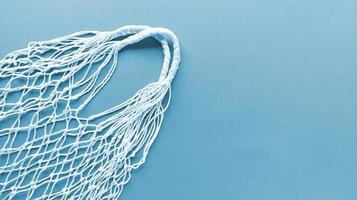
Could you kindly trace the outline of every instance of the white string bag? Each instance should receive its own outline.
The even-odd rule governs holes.
[[[145,162],[149,150],[159,131],[166,109],[169,104],[171,83],[176,73],[180,60],[180,47],[176,37],[169,29],[129,25],[110,32],[84,31],[44,42],[30,42],[27,48],[12,52],[0,60],[0,199],[118,199],[125,185],[130,179],[132,170],[137,168]],[[139,42],[148,37],[152,37],[159,41],[163,49],[164,61],[159,80],[149,84],[140,90],[132,97],[119,105],[89,117],[82,116],[81,112],[107,82],[111,77],[117,66],[118,52],[126,46]]]

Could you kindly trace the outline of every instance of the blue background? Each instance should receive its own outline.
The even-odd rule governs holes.
[[[81,1],[77,0],[47,1],[43,0],[21,1],[1,0],[0,5],[0,53],[1,57],[14,50],[24,47],[31,41],[46,40],[82,30],[112,30],[127,24],[144,24],[170,28],[178,35],[182,46],[182,63],[173,85],[173,98],[160,133],[144,166],[134,172],[132,180],[125,188],[121,199],[160,200],[184,200],[247,199],[296,200],[300,199],[323,200],[351,200],[357,198],[357,12],[357,0],[326,1],[322,0],[238,0],[226,1],[218,0],[202,1],[182,0],[172,1],[162,0],[140,1]],[[161,48],[156,44],[128,50],[120,54],[119,68],[108,84],[98,95],[88,109],[95,114],[121,102],[146,84],[158,78],[162,61]]]

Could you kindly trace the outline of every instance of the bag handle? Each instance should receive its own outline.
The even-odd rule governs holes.
[[[153,37],[155,39],[160,43],[163,49],[164,56],[164,60],[160,76],[159,81],[166,81],[170,83],[173,79],[177,71],[180,60],[180,47],[179,42],[176,36],[173,32],[168,29],[164,28],[153,28],[148,26],[134,25],[129,25],[120,28],[112,32],[112,36],[119,37],[129,35],[131,35],[117,43],[117,51],[125,47],[139,42],[147,38]],[[173,49],[172,52],[173,55],[171,59],[171,51],[170,46],[171,44]]]

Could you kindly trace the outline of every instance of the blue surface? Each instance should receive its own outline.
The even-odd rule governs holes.
[[[218,199],[291,200],[309,199],[314,200],[353,200],[357,198],[357,8],[356,0],[326,1],[321,0],[309,1],[276,0],[194,1],[187,0],[175,1],[156,0],[150,1],[53,1],[37,0],[30,3],[23,1],[0,1],[0,55],[3,56],[12,51],[26,46],[29,41],[45,40],[82,30],[112,30],[127,24],[141,24],[168,27],[178,35],[182,46],[182,63],[173,85],[173,99],[160,133],[144,166],[134,173],[131,181],[125,188],[121,199],[161,200],[214,200]],[[91,112],[98,112],[120,102],[150,81],[156,80],[159,75],[162,57],[159,47],[150,46],[146,48],[131,49],[121,54],[119,70],[89,108]]]

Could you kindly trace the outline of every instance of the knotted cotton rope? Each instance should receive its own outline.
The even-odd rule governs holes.
[[[29,43],[28,47],[12,52],[0,60],[0,199],[93,199],[97,200],[108,199],[118,199],[125,185],[130,179],[132,170],[137,168],[145,162],[150,148],[158,134],[164,115],[170,100],[170,87],[180,61],[180,47],[176,37],[169,29],[129,25],[110,32],[84,31],[47,41]],[[150,37],[155,38],[162,46],[164,57],[161,74],[158,81],[150,83],[124,102],[100,113],[90,116],[84,116],[81,112],[109,80],[117,66],[118,52],[128,46]]]

